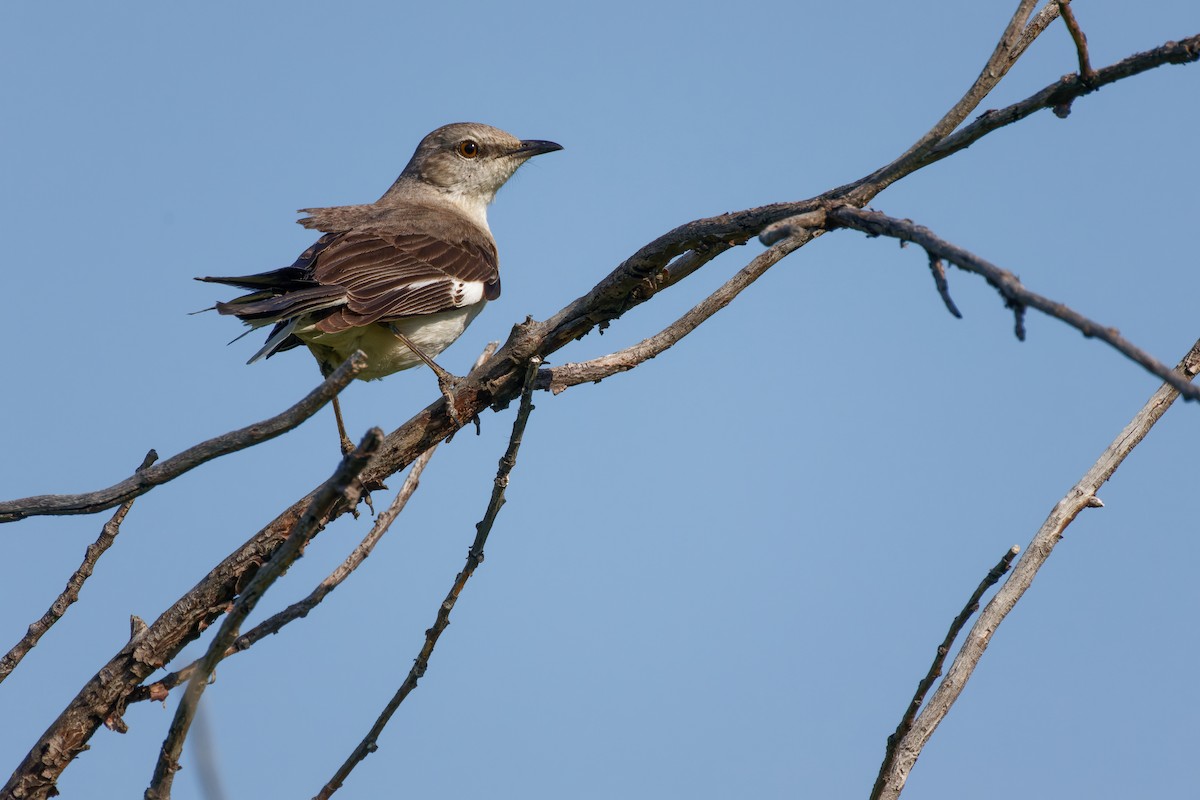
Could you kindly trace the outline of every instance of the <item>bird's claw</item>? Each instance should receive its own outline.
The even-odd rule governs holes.
[[[438,387],[446,402],[448,413],[456,428],[462,428],[470,420],[461,416],[457,409],[457,391],[463,383],[463,379],[442,370],[438,373]]]

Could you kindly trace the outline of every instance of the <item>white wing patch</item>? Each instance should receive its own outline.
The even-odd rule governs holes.
[[[485,284],[481,281],[466,281],[454,280],[453,285],[453,299],[456,307],[472,306],[481,302],[484,298]]]
[[[437,277],[424,280],[411,281],[402,285],[405,290],[416,290],[427,286],[436,285],[441,283],[446,279],[441,277]]]

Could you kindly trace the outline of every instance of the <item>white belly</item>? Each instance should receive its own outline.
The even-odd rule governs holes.
[[[389,324],[376,324],[332,334],[321,332],[312,327],[296,328],[295,335],[307,344],[322,366],[331,369],[337,367],[357,349],[361,349],[369,359],[366,369],[357,376],[361,380],[374,380],[424,363],[393,332],[393,327],[407,337],[428,357],[434,358],[460,337],[470,323],[482,309],[486,302],[480,302],[473,305],[436,314],[414,317]]]

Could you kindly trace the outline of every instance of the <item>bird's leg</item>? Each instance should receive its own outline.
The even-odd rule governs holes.
[[[339,399],[336,394],[332,399],[332,405],[338,430],[340,442],[340,449],[344,457],[356,449],[354,444],[348,436],[341,414]],[[364,487],[361,497],[374,515],[374,509],[370,491]],[[326,378],[334,371],[334,367],[327,365],[323,362],[319,362],[320,369]],[[357,520],[359,514],[357,508],[351,508],[351,512]],[[381,488],[387,488],[381,484]]]
[[[339,435],[340,443],[340,449],[344,457],[355,450],[355,446],[348,436],[345,428],[340,409],[339,399],[336,394],[332,399],[332,406]],[[328,365],[323,361],[319,361],[319,366],[322,373],[323,377],[328,378],[330,374],[334,371],[335,367]]]
[[[332,397],[332,405],[339,434],[340,442],[340,448],[344,456],[354,451],[355,446],[348,436],[342,418],[338,396]]]
[[[404,344],[409,349],[433,370],[438,380],[439,389],[446,401],[449,413],[453,421],[460,426],[467,422],[459,416],[456,406],[456,390],[461,383],[462,379],[450,373],[441,367],[412,342],[410,338],[401,333],[393,327],[392,331]]]

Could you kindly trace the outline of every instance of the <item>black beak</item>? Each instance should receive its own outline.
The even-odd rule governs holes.
[[[555,142],[543,140],[522,140],[519,147],[509,152],[508,155],[527,158],[564,149],[563,147]]]

